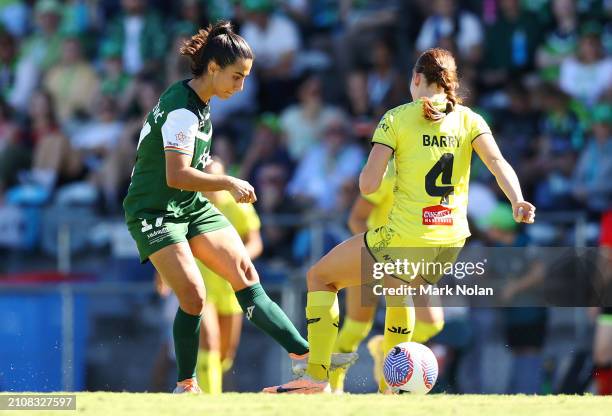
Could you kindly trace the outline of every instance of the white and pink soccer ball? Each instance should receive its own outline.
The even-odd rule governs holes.
[[[383,374],[388,385],[394,392],[401,393],[426,394],[434,387],[438,374],[438,364],[435,356],[431,350],[426,346],[415,342],[405,342],[397,345],[388,352],[385,358],[383,369]]]

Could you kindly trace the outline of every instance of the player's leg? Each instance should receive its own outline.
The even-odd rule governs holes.
[[[220,394],[222,391],[222,379],[221,356],[220,350],[221,346],[221,333],[217,310],[213,302],[209,300],[206,304],[204,310],[204,314],[207,318],[202,320],[196,371],[198,383],[204,393],[213,394]]]
[[[308,329],[308,339],[310,350],[305,376],[282,385],[265,388],[263,391],[269,393],[300,393],[305,394],[331,391],[328,380],[332,354],[338,331],[339,311],[337,297],[338,288],[361,285],[361,251],[364,246],[364,238],[363,234],[352,237],[337,246],[310,268],[307,274],[308,293],[307,298],[306,314]]]
[[[444,326],[444,312],[440,304],[439,298],[424,294],[422,295],[418,294],[413,298],[415,306],[415,326],[412,341],[420,343],[425,343],[440,332]]]
[[[234,289],[238,301],[248,320],[272,337],[290,353],[301,355],[308,352],[308,344],[277,304],[270,299],[259,282],[259,277],[238,234],[233,227],[227,227],[193,236],[188,240],[193,254],[214,272],[228,281]]]
[[[420,292],[413,298],[415,306],[416,318],[413,341],[423,344],[443,330],[444,324],[444,311],[439,296],[435,295],[420,294]],[[435,261],[439,264],[443,264],[454,263],[466,240],[462,240],[439,248]],[[443,276],[439,275],[433,275],[426,278],[428,283],[435,283]]]
[[[215,304],[217,308],[219,327],[219,350],[221,357],[222,372],[224,373],[232,367],[240,339],[240,332],[242,329],[242,309],[230,284],[215,274],[210,274],[206,280],[206,287],[213,291],[215,295]]]
[[[205,300],[205,289],[198,269],[188,244],[184,242],[167,245],[148,256],[157,270],[178,297],[179,305],[173,324],[173,334],[178,372],[178,382],[190,382],[195,379],[195,372],[199,340],[200,323],[201,315]]]
[[[228,282],[215,275],[214,277],[217,306],[219,320],[220,338],[220,351],[222,367],[222,372],[225,373],[232,367],[237,348],[239,343],[242,326],[243,315],[241,307],[236,297],[232,288]]]
[[[322,380],[328,380],[331,357],[338,332],[339,312],[337,297],[337,291],[345,287],[361,285],[361,256],[364,245],[364,235],[360,234],[352,237],[334,248],[309,269],[307,276],[308,291],[307,298],[306,314],[308,329],[308,340],[310,347],[309,361],[306,373],[313,379]]]
[[[412,296],[408,295],[404,296],[394,296],[388,295],[384,297],[386,303],[384,333],[383,333],[381,366],[387,353],[395,346],[400,343],[411,341],[414,332],[415,318],[415,309],[413,303]],[[384,281],[385,288],[399,288],[408,284],[412,286],[416,287],[426,283],[419,275],[412,282],[408,283],[395,277],[385,276]],[[379,378],[379,392],[384,393],[388,387],[383,376]]]
[[[220,348],[222,368],[223,374],[232,368],[237,349],[240,341],[243,317],[242,313],[235,314],[227,314],[219,315],[220,339]]]
[[[346,309],[346,316],[338,334],[334,350],[336,352],[353,352],[357,351],[359,345],[367,336],[372,328],[376,307],[371,305],[365,305],[361,296],[362,290],[362,286],[353,286],[346,289],[345,305]],[[346,371],[343,367],[330,371],[330,384],[333,392],[339,393],[343,391]]]
[[[422,315],[437,300],[433,297],[421,296],[418,288],[431,284],[435,284],[443,275],[435,270],[439,268],[434,268],[434,274],[418,275],[409,281],[410,286],[417,289],[414,297],[410,296],[401,297],[395,296],[386,296],[387,307],[386,312],[384,337],[382,345],[383,356],[381,361],[383,361],[386,354],[397,344],[411,341],[415,330],[415,304],[422,309]],[[434,263],[445,264],[449,262],[454,262],[464,242],[441,247],[428,247],[406,248],[398,252],[390,252],[394,258],[399,257],[413,264],[427,264]],[[385,287],[398,287],[407,283],[397,278],[385,276]],[[387,392],[387,386],[383,376],[379,381],[379,392]],[[396,247],[402,247],[398,243]]]

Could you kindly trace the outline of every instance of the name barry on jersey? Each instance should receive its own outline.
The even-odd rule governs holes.
[[[454,147],[458,148],[460,145],[460,140],[458,137],[449,135],[439,135],[441,136],[422,134],[422,140],[423,146],[449,147]]]

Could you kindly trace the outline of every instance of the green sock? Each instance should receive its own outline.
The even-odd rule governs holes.
[[[287,352],[301,355],[308,352],[308,343],[300,334],[289,319],[277,304],[270,299],[261,285],[258,283],[234,293],[238,301],[247,318],[251,322],[278,342]]]
[[[186,313],[179,307],[176,314],[173,327],[173,334],[179,382],[196,376],[196,369],[199,341],[201,315],[191,315]]]

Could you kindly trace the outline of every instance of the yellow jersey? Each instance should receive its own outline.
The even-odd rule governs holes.
[[[227,218],[237,231],[240,237],[243,238],[251,231],[260,229],[261,225],[260,220],[252,204],[240,204],[236,202],[229,192],[225,191],[219,191],[221,192],[214,204],[224,215]]]
[[[392,234],[397,234],[395,242],[401,241],[403,245],[416,247],[450,244],[466,238],[470,235],[467,219],[468,190],[473,140],[485,133],[490,133],[490,129],[482,117],[465,106],[457,105],[453,111],[437,122],[426,120],[423,115],[421,99],[390,110],[385,114],[374,132],[372,142],[390,147],[394,152],[396,176],[392,207],[386,226]],[[435,103],[443,109],[447,103]]]
[[[388,162],[388,166],[380,186],[378,190],[371,194],[360,196],[364,199],[374,205],[374,206],[367,219],[366,223],[368,230],[381,226],[387,223],[389,214],[392,208],[393,200],[393,190],[395,183],[395,169],[394,160],[392,159]]]

